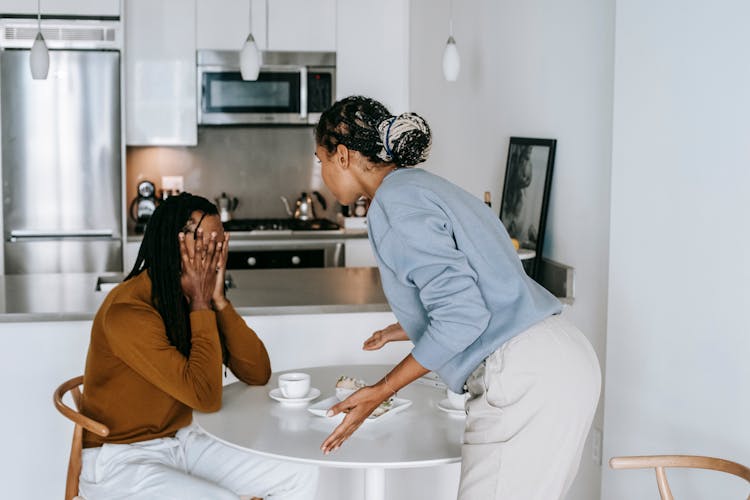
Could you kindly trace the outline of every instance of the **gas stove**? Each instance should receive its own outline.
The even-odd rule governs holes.
[[[260,218],[256,219],[234,219],[223,224],[225,230],[231,232],[273,231],[330,231],[339,229],[339,225],[334,222],[327,219],[321,219],[301,220],[290,218]]]

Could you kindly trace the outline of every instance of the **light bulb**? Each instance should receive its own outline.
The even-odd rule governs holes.
[[[456,81],[458,77],[460,69],[460,59],[455,40],[452,36],[449,36],[443,55],[442,64],[444,77],[447,81],[452,82]]]
[[[36,80],[43,80],[47,78],[50,62],[48,49],[41,31],[37,35],[32,47],[30,57],[30,65],[32,78]]]
[[[241,75],[243,80],[257,80],[259,74],[261,61],[260,60],[260,52],[252,34],[249,34],[240,52],[240,67]]]

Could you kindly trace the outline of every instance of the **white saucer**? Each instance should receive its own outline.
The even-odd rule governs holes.
[[[273,388],[269,393],[269,397],[283,404],[290,405],[299,405],[307,403],[315,399],[321,395],[320,390],[316,388],[311,388],[307,395],[303,397],[299,398],[288,398],[284,396],[279,388]]]
[[[466,413],[464,409],[458,409],[452,406],[447,398],[440,401],[437,405],[439,409],[443,411],[452,415],[459,416],[466,416]]]

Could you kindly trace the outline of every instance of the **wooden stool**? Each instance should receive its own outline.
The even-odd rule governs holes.
[[[703,456],[677,455],[660,455],[656,456],[636,456],[614,457],[608,462],[612,469],[629,469],[652,468],[656,470],[657,483],[662,500],[674,500],[667,479],[665,469],[669,467],[708,469],[728,473],[743,478],[750,483],[750,468],[734,462],[722,459]]]

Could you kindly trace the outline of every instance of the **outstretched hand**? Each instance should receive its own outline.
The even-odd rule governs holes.
[[[363,350],[367,350],[369,351],[381,349],[387,342],[408,340],[408,336],[399,323],[394,323],[381,330],[376,331],[367,339],[365,341],[363,345]]]
[[[347,414],[344,419],[325,440],[321,446],[321,449],[325,455],[340,448],[344,441],[350,437],[379,405],[390,396],[390,392],[386,389],[375,386],[367,386],[357,391],[344,400],[335,405],[329,409],[327,416],[331,417],[343,412]]]
[[[329,409],[327,416],[331,417],[342,412],[347,413],[344,419],[325,440],[321,446],[321,450],[326,454],[339,448],[378,406],[384,401],[396,393],[400,389],[430,371],[416,361],[412,354],[409,354],[390,372],[379,382],[371,386],[364,387]]]

